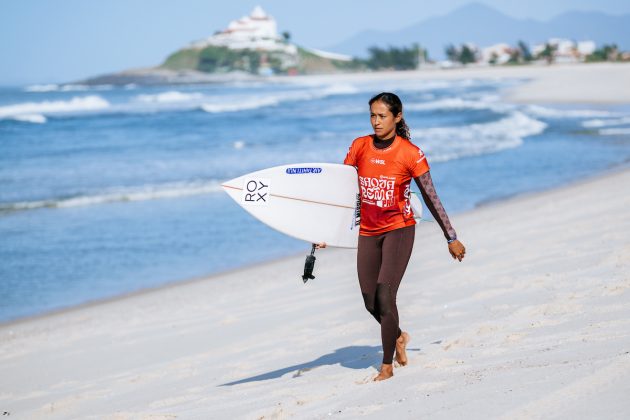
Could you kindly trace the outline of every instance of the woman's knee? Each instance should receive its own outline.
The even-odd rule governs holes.
[[[392,291],[390,285],[386,283],[380,283],[377,285],[376,296],[376,301],[378,305],[379,312],[381,316],[385,316],[391,313],[395,305],[395,303]]]
[[[366,310],[373,315],[377,314],[376,313],[376,303],[374,294],[362,293],[363,298]]]

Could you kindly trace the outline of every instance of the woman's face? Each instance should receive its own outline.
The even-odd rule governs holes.
[[[395,116],[394,116],[386,104],[381,101],[375,101],[370,107],[370,116],[371,124],[377,137],[384,139],[388,139],[394,136],[396,132],[396,125],[402,118],[402,112]]]

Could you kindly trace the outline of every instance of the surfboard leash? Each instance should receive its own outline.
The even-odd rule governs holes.
[[[313,272],[316,258],[314,255],[317,245],[312,243],[312,247],[310,255],[307,255],[306,258],[304,268],[304,273],[302,276],[303,282],[306,283],[310,279],[315,279],[315,276],[313,276]]]

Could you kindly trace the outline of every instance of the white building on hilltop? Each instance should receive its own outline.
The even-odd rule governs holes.
[[[262,51],[274,51],[281,52],[291,55],[297,55],[297,47],[287,42],[277,34],[277,23],[274,18],[266,13],[260,6],[256,6],[249,16],[244,16],[239,19],[230,22],[228,27],[203,40],[193,42],[191,46],[194,48],[201,49],[210,46],[221,46],[236,50],[243,49],[248,49]]]

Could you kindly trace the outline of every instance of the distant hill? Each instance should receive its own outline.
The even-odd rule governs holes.
[[[471,3],[443,16],[430,18],[397,31],[384,31],[370,30],[361,32],[340,43],[327,47],[328,50],[365,58],[369,47],[407,46],[415,42],[428,49],[430,58],[444,59],[444,47],[450,43],[457,44],[471,42],[481,47],[503,42],[515,45],[519,39],[531,45],[543,43],[551,37],[572,39],[577,41],[592,40],[598,44],[615,43],[623,50],[630,50],[630,15],[615,16],[599,12],[566,12],[548,21],[541,21],[530,19],[519,19],[508,16],[488,6],[477,3]]]
[[[250,50],[230,50],[226,48],[210,46],[202,49],[184,48],[170,54],[160,66],[148,68],[132,69],[110,74],[105,74],[74,82],[73,83],[92,85],[126,85],[130,84],[147,85],[180,84],[211,83],[223,83],[241,81],[261,80],[265,77],[258,74],[258,67],[255,63],[259,63],[262,52]],[[361,65],[353,61],[348,61],[325,57],[305,48],[297,47],[294,70],[299,74],[325,74],[359,70]],[[266,52],[265,54],[275,74],[286,74],[291,72],[282,68],[283,54]]]
[[[261,51],[249,49],[233,50],[226,47],[208,46],[202,49],[196,48],[183,48],[169,55],[158,68],[178,71],[185,70],[194,70],[209,73],[223,73],[237,71],[241,71],[258,74],[261,62],[265,61],[274,74],[282,74],[292,70],[300,74],[308,74],[329,73],[352,69],[357,67],[351,62],[335,59],[322,56],[303,48],[296,46],[296,54],[288,54],[282,51]]]

